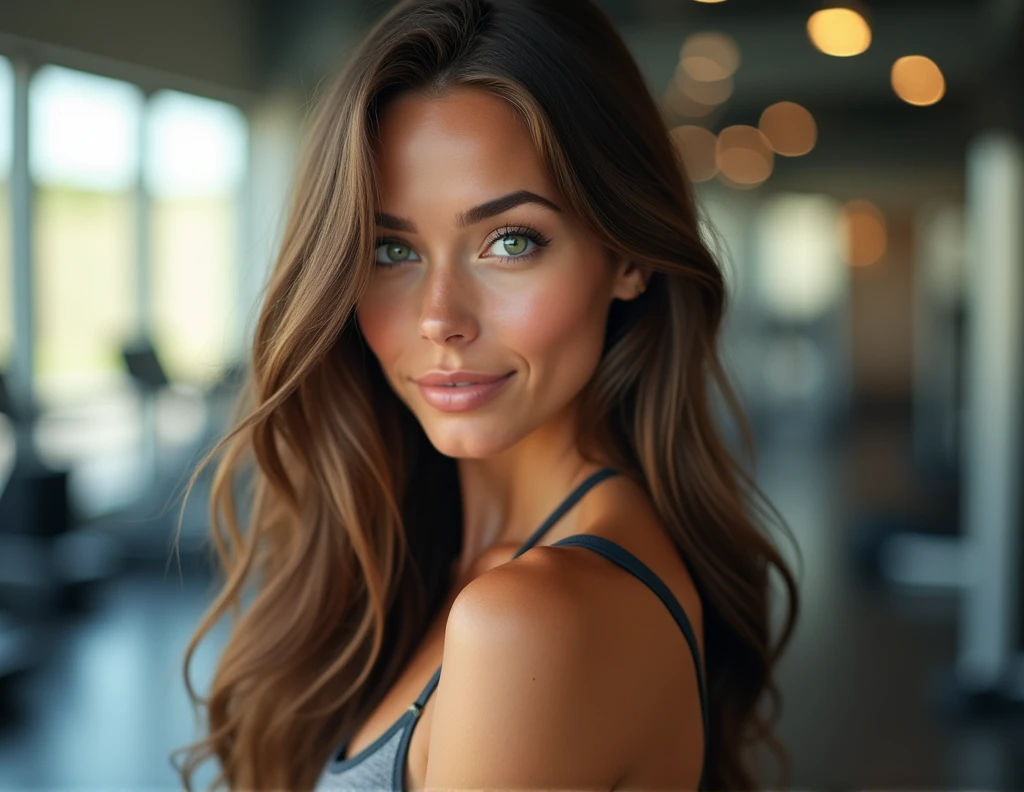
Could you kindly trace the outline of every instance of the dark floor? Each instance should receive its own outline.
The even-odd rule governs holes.
[[[846,505],[863,494],[851,490],[850,456],[779,447],[762,453],[759,473],[763,486],[792,527],[803,553],[802,612],[798,630],[777,674],[785,698],[780,733],[793,755],[793,789],[1024,789],[1024,721],[962,722],[940,712],[936,692],[955,657],[957,602],[950,595],[894,595],[860,582],[850,551],[853,510]],[[48,663],[19,682],[0,728],[0,790],[130,790],[179,788],[168,759],[169,750],[193,738],[193,719],[183,690],[180,666],[183,648],[211,591],[202,576],[179,578],[174,566],[165,578],[163,571],[125,573],[99,591],[83,615],[65,618],[48,631]],[[220,635],[198,654],[194,679],[201,686],[209,676]]]
[[[806,453],[778,451],[765,455],[760,476],[762,484],[791,525],[804,557],[801,616],[794,639],[780,666],[778,678],[785,699],[779,734],[790,748],[794,764],[793,787],[803,789],[1024,789],[1024,720],[976,721],[954,718],[939,703],[955,659],[958,600],[949,594],[897,594],[863,582],[852,554],[855,510],[846,505],[852,497],[850,459],[835,461]]]

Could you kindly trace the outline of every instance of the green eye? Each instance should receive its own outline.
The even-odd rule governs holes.
[[[394,260],[404,260],[409,257],[411,251],[408,246],[400,244],[391,244],[387,246],[387,254]]]
[[[503,246],[506,252],[513,255],[521,254],[526,249],[528,242],[527,236],[520,234],[511,234],[504,237]]]
[[[411,247],[405,244],[398,242],[392,242],[384,241],[377,246],[376,253],[376,263],[386,265],[400,263],[411,260],[415,260]]]
[[[527,233],[507,231],[494,240],[490,247],[491,254],[505,260],[529,258],[541,243],[534,239]]]

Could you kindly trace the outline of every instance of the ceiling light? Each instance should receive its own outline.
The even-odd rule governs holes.
[[[945,94],[945,80],[939,67],[927,57],[916,55],[901,57],[894,63],[891,73],[891,83],[896,94],[907,103],[918,106],[927,106],[937,103]]]
[[[817,140],[817,126],[811,113],[806,109],[797,103],[785,101],[774,104],[765,109],[760,118],[759,127],[768,140],[773,150],[778,154],[791,157],[805,154],[812,150]]]
[[[732,76],[739,67],[741,58],[738,45],[733,38],[723,33],[713,32],[694,33],[686,38],[680,49],[679,62],[677,70],[682,70],[695,80],[704,81],[716,81]]]
[[[744,125],[735,125],[722,130],[719,134],[716,144],[716,161],[721,179],[730,186],[745,189],[756,187],[767,179],[773,170],[774,154],[765,135],[755,127]]]
[[[813,14],[808,20],[807,28],[811,41],[820,51],[833,56],[846,57],[860,54],[867,50],[871,42],[871,29],[864,17],[856,11],[849,8],[836,7],[821,10]]]

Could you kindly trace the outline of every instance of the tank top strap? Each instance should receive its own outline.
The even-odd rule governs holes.
[[[593,486],[610,477],[618,474],[618,470],[606,467],[598,470],[591,474],[572,491],[563,500],[549,515],[544,521],[517,551],[513,557],[518,557],[534,546],[550,528],[554,526]]]
[[[422,710],[428,700],[434,691],[438,684],[441,672],[440,665],[435,672],[413,704],[409,709],[415,709],[417,713]]]
[[[612,468],[604,467],[591,474],[572,490],[517,551],[514,557],[519,556],[534,546],[553,525],[563,516],[595,485],[619,472]],[[418,714],[423,708],[438,684],[442,667],[438,668],[409,709]]]
[[[668,610],[680,629],[691,653],[695,668],[704,735],[704,760],[706,763],[710,733],[708,696],[702,659],[695,633],[685,611],[673,593],[657,574],[628,550],[612,540],[597,535],[573,534],[553,543],[552,547],[583,547],[601,555],[637,578],[656,594]],[[702,762],[702,774],[698,789],[705,790],[704,775],[706,768]]]

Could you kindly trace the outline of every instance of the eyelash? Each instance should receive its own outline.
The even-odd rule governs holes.
[[[502,263],[519,262],[531,258],[550,243],[550,239],[532,227],[525,225],[508,225],[494,231],[484,246],[485,249],[489,248],[496,242],[507,236],[523,236],[532,241],[534,246],[530,251],[523,254],[511,256],[496,256]],[[400,240],[388,237],[376,238],[375,249],[383,244],[394,243],[407,245]],[[401,261],[389,263],[375,262],[375,266],[381,268],[392,268],[405,263]]]

